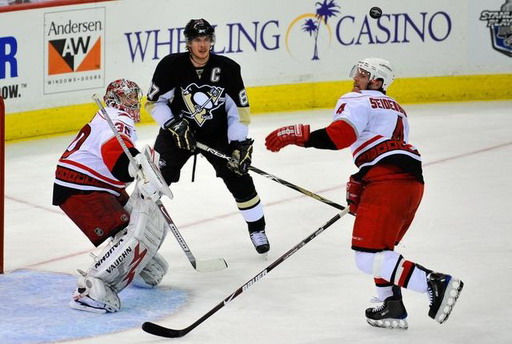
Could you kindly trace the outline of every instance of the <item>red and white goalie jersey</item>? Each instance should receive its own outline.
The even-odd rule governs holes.
[[[118,196],[123,192],[127,183],[134,180],[129,174],[128,167],[129,161],[111,129],[108,122],[104,119],[103,114],[99,111],[88,124],[83,127],[58,161],[55,177],[54,186],[53,205],[61,204],[72,194],[91,191],[102,191]],[[129,150],[135,155],[139,152],[134,146],[137,136],[133,119],[127,113],[107,106],[106,110]]]
[[[418,180],[423,181],[421,163],[421,157],[417,149],[409,143],[409,125],[406,111],[393,99],[378,91],[368,90],[357,92],[350,92],[344,95],[338,100],[335,110],[333,121],[326,129],[330,138],[339,150],[346,140],[347,124],[353,129],[356,139],[350,145],[355,165],[360,169],[358,174],[361,178],[372,166],[383,163],[398,166],[403,170],[416,176]]]

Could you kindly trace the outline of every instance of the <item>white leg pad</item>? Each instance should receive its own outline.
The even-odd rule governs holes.
[[[135,279],[133,283],[138,287],[147,288],[152,288],[158,285],[161,281],[168,270],[169,266],[166,260],[157,252],[149,262]]]
[[[115,291],[119,292],[132,282],[132,281],[143,269],[156,253],[160,247],[167,233],[167,228],[165,220],[156,205],[156,204],[148,200],[144,200],[139,197],[139,192],[134,191],[135,197],[130,216],[130,222],[127,228],[116,236],[97,258],[95,262],[89,269],[87,275],[99,278],[112,287]]]
[[[120,302],[116,302],[117,294],[130,284],[136,276],[140,273],[156,254],[168,232],[167,224],[160,211],[154,202],[140,198],[140,193],[136,189],[131,195],[128,206],[131,210],[129,226],[117,234],[95,259],[95,261],[84,275],[86,277],[80,277],[76,294],[81,295],[78,299],[84,302],[76,302],[75,295],[72,305],[88,303],[90,307],[102,309],[106,304],[109,312],[119,310]],[[163,261],[162,266],[167,268],[167,263],[162,258],[158,261]],[[87,286],[89,280],[92,285],[89,289]],[[158,278],[158,274],[154,274],[155,282]],[[164,271],[158,282],[165,273]],[[100,284],[105,285],[103,289]]]

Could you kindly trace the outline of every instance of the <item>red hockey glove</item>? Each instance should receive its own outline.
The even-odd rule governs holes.
[[[346,200],[349,207],[349,213],[353,215],[357,215],[357,209],[360,202],[361,195],[365,185],[361,182],[356,180],[351,176],[349,180],[346,185]]]
[[[278,152],[282,148],[290,144],[294,144],[299,146],[303,146],[309,140],[310,134],[310,125],[297,124],[299,125],[292,125],[283,127],[275,130],[266,137],[265,144],[267,149],[273,152]]]

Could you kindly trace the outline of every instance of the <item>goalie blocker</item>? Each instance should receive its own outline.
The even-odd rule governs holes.
[[[76,309],[100,313],[120,311],[121,305],[118,293],[135,281],[138,286],[153,287],[159,284],[168,269],[168,265],[164,258],[157,252],[166,236],[168,230],[165,220],[154,201],[158,200],[162,194],[172,197],[170,190],[163,180],[154,162],[158,160],[158,154],[146,145],[141,154],[136,155],[136,160],[140,165],[140,171],[130,168],[130,172],[137,176],[137,184],[124,209],[130,214],[130,220],[128,226],[116,234],[109,243],[95,259],[93,263],[86,272],[80,271],[81,275],[78,280],[70,306]]]

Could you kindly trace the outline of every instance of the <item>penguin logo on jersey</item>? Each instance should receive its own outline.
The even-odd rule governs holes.
[[[225,98],[220,96],[224,93],[224,88],[211,86],[207,85],[199,86],[193,83],[181,90],[183,100],[188,110],[184,112],[184,115],[189,118],[194,119],[200,127],[208,120],[213,118],[212,112],[225,103]]]

